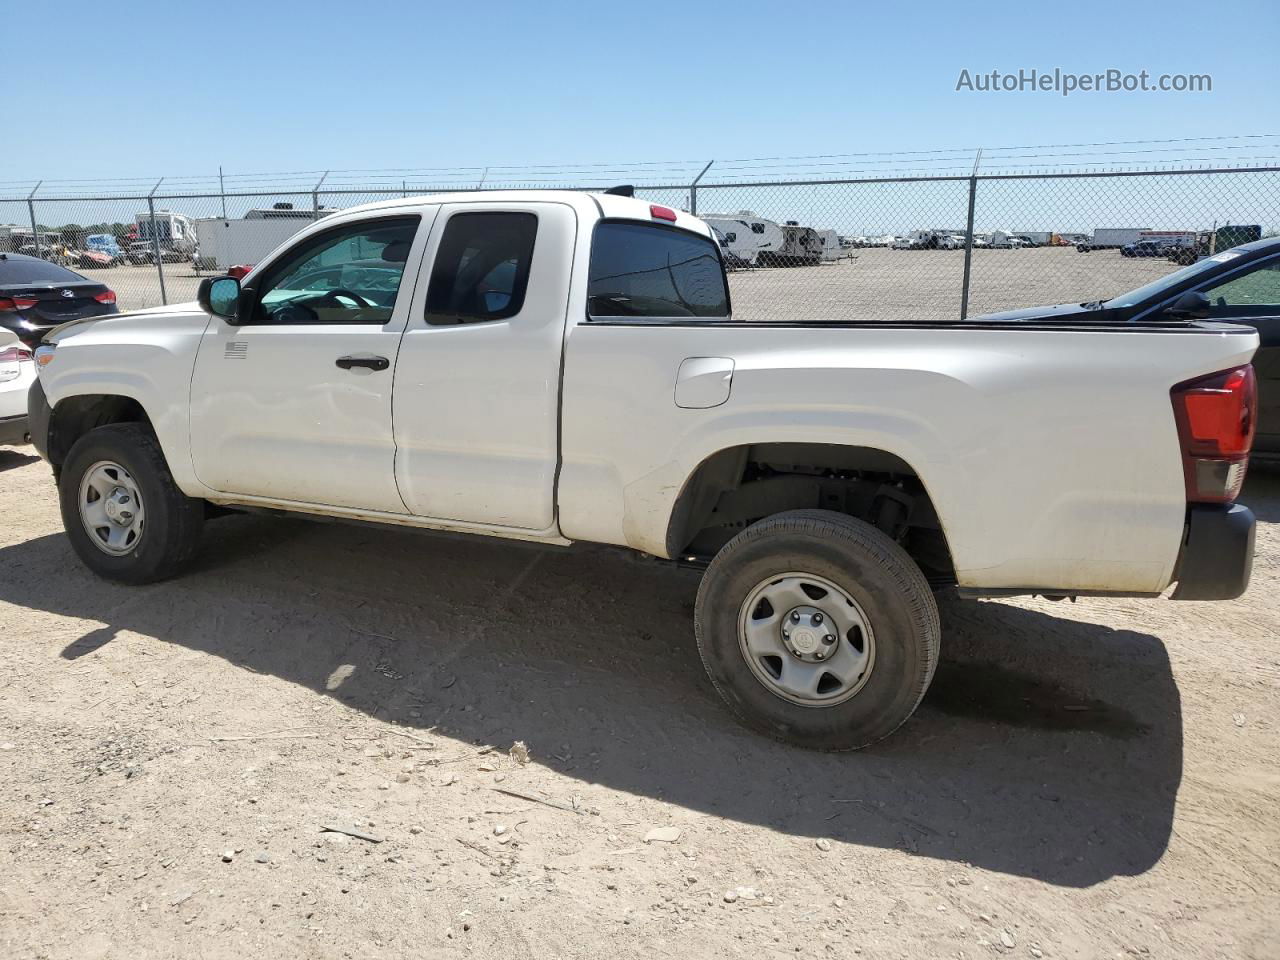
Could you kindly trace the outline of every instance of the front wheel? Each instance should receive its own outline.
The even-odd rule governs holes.
[[[176,486],[155,436],[142,424],[124,423],[99,427],[85,434],[72,447],[59,475],[59,498],[64,527],[75,552],[92,571],[105,578],[129,584],[144,584],[171,577],[181,571],[192,558],[199,540],[204,516],[203,501],[185,496]]]
[[[779,514],[756,523],[729,542],[712,561],[699,588],[694,624],[700,656],[716,689],[742,723],[782,741],[820,750],[848,750],[867,746],[891,734],[914,712],[928,687],[938,661],[940,626],[932,591],[919,568],[896,542],[871,525],[846,515],[820,510],[800,510]]]

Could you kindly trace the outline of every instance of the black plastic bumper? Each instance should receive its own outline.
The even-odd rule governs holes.
[[[1248,587],[1254,553],[1255,519],[1251,510],[1240,504],[1207,505],[1197,504],[1189,507],[1185,536],[1175,575],[1178,584],[1171,598],[1177,600],[1225,600],[1240,597]]]
[[[26,415],[0,419],[0,445],[19,445],[25,442],[25,438],[28,431],[28,419]]]
[[[28,431],[33,445],[40,456],[48,461],[48,438],[51,415],[51,410],[39,379],[37,379],[28,390]]]

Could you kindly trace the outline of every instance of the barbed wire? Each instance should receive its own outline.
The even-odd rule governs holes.
[[[709,183],[746,183],[754,179],[773,181],[835,176],[933,173],[939,175],[970,173],[980,149],[982,157],[979,172],[1011,172],[1015,170],[1129,169],[1144,163],[1178,170],[1194,164],[1280,163],[1280,134],[1267,133],[1132,140],[876,151],[715,159]],[[262,192],[311,193],[318,187],[366,186],[372,189],[474,188],[478,185],[509,184],[587,186],[599,183],[628,182],[649,186],[689,184],[708,162],[706,158],[685,159],[419,167],[360,168],[115,177],[33,178],[0,181],[0,201],[26,200],[34,191],[41,199],[73,199],[82,192],[123,198],[144,197],[160,188],[167,195]]]

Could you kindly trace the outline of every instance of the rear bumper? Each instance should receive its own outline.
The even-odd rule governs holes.
[[[1177,600],[1225,600],[1240,597],[1248,587],[1254,553],[1255,519],[1251,510],[1240,504],[1207,505],[1197,504],[1189,506],[1183,544],[1174,577],[1178,584],[1170,598]]]
[[[48,436],[51,417],[51,409],[49,405],[40,380],[36,379],[32,384],[28,393],[28,414],[24,419],[27,423],[27,429],[30,434],[32,444],[41,457],[48,460]]]
[[[28,430],[28,418],[25,414],[20,416],[0,419],[0,445],[19,445],[24,443]]]

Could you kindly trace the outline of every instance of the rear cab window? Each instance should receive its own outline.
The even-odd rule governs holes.
[[[0,284],[63,284],[83,282],[86,278],[56,264],[33,258],[18,258],[0,257]]]
[[[629,220],[604,220],[598,223],[593,237],[588,285],[588,316],[593,319],[646,318],[683,319],[728,319],[730,311],[729,293],[719,249],[711,238],[675,227]]]

